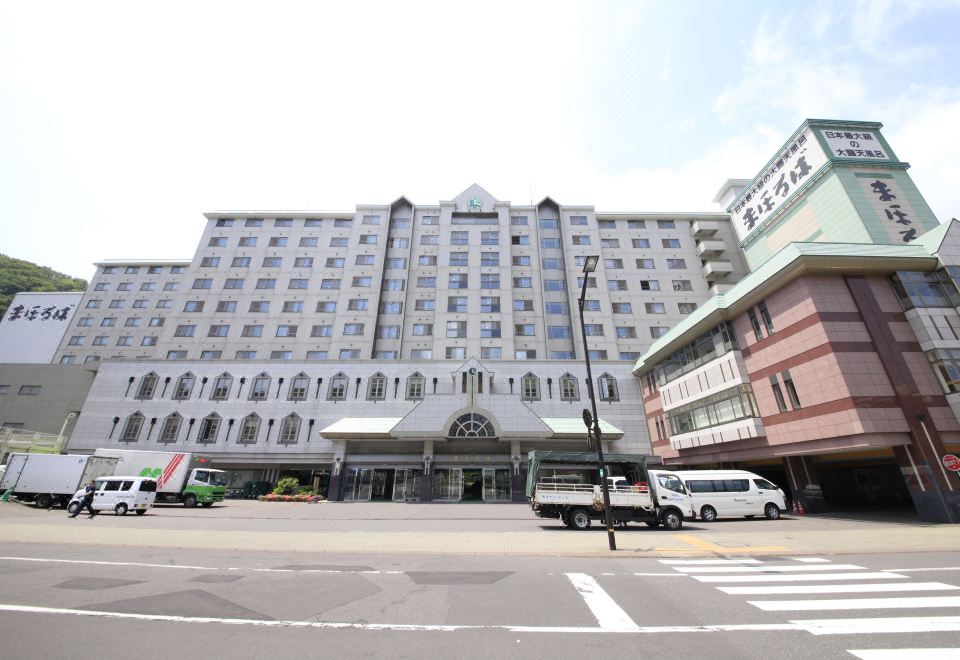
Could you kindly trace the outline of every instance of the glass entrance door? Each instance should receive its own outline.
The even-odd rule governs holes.
[[[438,468],[434,470],[432,485],[432,499],[436,501],[460,501],[463,494],[463,476],[461,468]]]
[[[344,490],[344,501],[370,501],[372,493],[372,486],[373,468],[348,468]]]
[[[398,469],[395,473],[393,492],[393,501],[416,502],[420,500],[420,488],[421,470],[417,469]]]
[[[483,501],[511,501],[512,495],[510,468],[483,468]]]

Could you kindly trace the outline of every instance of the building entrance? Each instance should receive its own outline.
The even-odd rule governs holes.
[[[420,491],[421,469],[367,468],[350,468],[345,470],[345,476],[343,494],[343,501],[420,501]]]
[[[463,501],[506,502],[512,499],[511,477],[510,468],[435,468],[432,480],[432,500],[437,501],[458,502]]]

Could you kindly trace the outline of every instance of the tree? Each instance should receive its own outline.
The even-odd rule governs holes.
[[[11,301],[16,294],[24,291],[41,292],[76,291],[86,291],[87,283],[84,279],[74,278],[28,261],[16,259],[0,254],[0,319],[2,319]]]

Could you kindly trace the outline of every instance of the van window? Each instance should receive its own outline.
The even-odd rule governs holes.
[[[103,490],[107,492],[115,491],[119,491],[122,482],[118,480],[109,480],[105,481],[105,485]]]
[[[129,491],[132,487],[134,482],[132,481],[123,481],[122,485],[120,490],[125,491]]]
[[[150,480],[144,480],[140,482],[139,492],[155,492],[157,486],[156,481]]]
[[[677,476],[673,475],[657,475],[658,481],[662,487],[672,491],[684,494],[686,493],[683,484]]]
[[[749,479],[728,479],[723,481],[724,485],[724,489],[728,492],[745,492],[749,490]]]
[[[708,493],[715,492],[714,484],[715,482],[711,480],[691,480],[686,482],[687,485],[691,493]]]
[[[754,479],[753,481],[758,488],[762,490],[777,490],[778,486],[764,479]]]

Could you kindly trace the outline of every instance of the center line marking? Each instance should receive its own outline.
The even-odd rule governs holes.
[[[627,614],[600,586],[593,577],[582,573],[567,573],[565,574],[582,597],[597,620],[600,628],[623,630],[638,629],[637,625]]]

